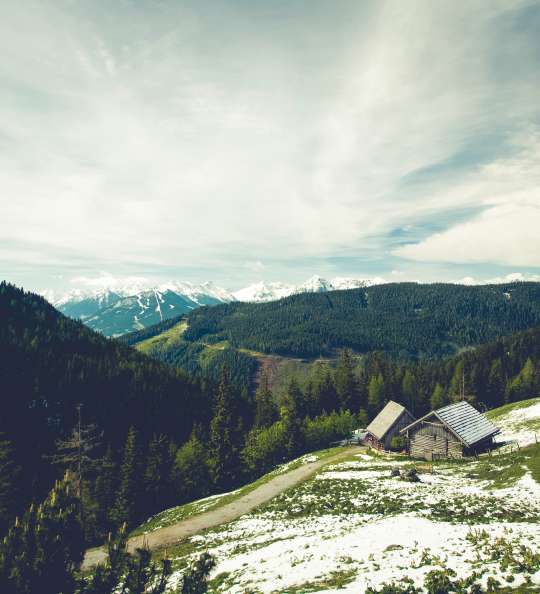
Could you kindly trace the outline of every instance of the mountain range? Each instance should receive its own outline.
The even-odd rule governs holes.
[[[210,282],[199,284],[175,281],[156,285],[141,282],[115,286],[111,288],[87,289],[76,289],[60,294],[45,290],[40,293],[60,311],[71,318],[79,319],[91,328],[107,336],[117,336],[136,330],[140,330],[160,322],[194,310],[201,306],[235,302],[265,303],[273,301],[296,294],[322,292],[366,287],[386,283],[382,278],[360,278],[338,277],[328,280],[316,275],[301,284],[297,285],[278,282],[259,282],[236,291],[229,291]]]

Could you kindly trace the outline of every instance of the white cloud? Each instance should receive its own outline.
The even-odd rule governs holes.
[[[475,261],[499,261],[523,266],[536,258],[527,253],[538,247],[531,233],[539,183],[522,147],[534,145],[534,133],[524,141],[536,113],[537,68],[530,61],[529,37],[501,28],[522,2],[416,3],[413,10],[400,1],[373,3],[344,2],[337,12],[331,4],[292,3],[283,9],[260,12],[258,3],[221,3],[210,12],[197,2],[161,3],[149,12],[143,3],[116,3],[106,11],[93,3],[42,3],[30,0],[22,8],[13,3],[3,13],[4,34],[0,39],[0,122],[1,239],[9,247],[12,270],[22,262],[71,266],[74,260],[86,262],[86,269],[131,270],[170,267],[187,262],[193,267],[222,270],[237,262],[247,276],[264,261],[271,276],[270,259],[285,261],[330,257],[371,248],[384,257],[391,248],[386,237],[397,226],[409,231],[419,220],[443,218],[449,209],[484,206],[487,210],[464,229],[456,228],[420,244],[395,251],[398,256],[419,260],[455,261],[473,252],[472,236],[480,239]],[[498,128],[510,129],[517,139],[513,156],[495,160],[480,171],[475,164],[450,181],[442,177],[420,186],[402,184],[405,176],[451,158],[472,140]],[[521,65],[519,78],[512,69],[493,71],[494,54],[502,51],[509,62]],[[520,226],[520,234],[500,234],[504,219]],[[506,250],[494,245],[494,235],[507,238]],[[455,248],[462,241],[469,250]]]
[[[152,286],[152,281],[146,277],[133,276],[119,277],[103,271],[97,276],[92,277],[86,276],[77,276],[70,279],[70,284],[77,288],[83,287],[84,288],[100,290],[101,289],[109,289],[111,290],[123,288],[127,286],[144,287]]]
[[[512,157],[497,160],[484,167],[450,190],[435,196],[442,200],[450,194],[458,198],[466,197],[468,202],[484,206],[485,210],[469,221],[455,225],[442,232],[433,234],[419,243],[409,244],[394,250],[394,255],[418,261],[471,263],[478,262],[489,262],[503,265],[540,267],[540,134],[533,132],[515,139],[517,151]]]
[[[394,253],[402,257],[420,261],[465,263],[482,262],[490,262],[505,265],[540,267],[540,206],[515,204],[499,206],[489,209],[473,220],[453,227],[447,231],[435,234],[420,243],[408,245],[398,249]]]
[[[479,279],[475,277],[469,276],[464,277],[455,281],[456,284],[471,285],[496,284],[505,284],[515,282],[540,282],[540,274],[518,272],[514,272],[503,276],[499,276],[487,279]]]

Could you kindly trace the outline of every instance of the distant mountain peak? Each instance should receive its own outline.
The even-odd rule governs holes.
[[[42,295],[64,314],[81,320],[90,327],[109,336],[115,336],[143,328],[158,322],[187,313],[199,307],[236,301],[249,302],[269,302],[300,293],[312,293],[364,287],[384,283],[384,279],[378,278],[369,279],[339,277],[329,280],[316,274],[301,284],[297,285],[280,282],[258,282],[233,292],[219,286],[210,280],[197,284],[187,281],[175,280],[153,284],[149,281],[136,277],[124,282],[116,282],[108,286],[74,288],[60,295],[50,290],[41,291]]]
[[[251,302],[267,302],[287,297],[294,294],[351,289],[371,286],[379,284],[384,284],[388,281],[380,277],[366,278],[338,277],[328,280],[318,275],[314,275],[303,283],[298,285],[289,284],[278,282],[267,282],[261,281],[239,290],[233,293],[234,298],[238,301]]]

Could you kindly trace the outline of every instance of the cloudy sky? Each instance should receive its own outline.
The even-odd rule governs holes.
[[[232,289],[262,279],[298,282],[315,273],[325,276],[377,276],[398,280],[493,279],[516,273],[520,279],[540,277],[540,1],[470,1],[244,0],[52,0],[48,2],[4,0],[0,9],[0,276],[31,289],[65,287],[94,278],[136,276],[156,279],[213,280]]]

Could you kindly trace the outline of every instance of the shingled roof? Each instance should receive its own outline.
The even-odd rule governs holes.
[[[389,401],[376,417],[371,422],[365,430],[375,436],[378,440],[382,440],[386,434],[406,409],[401,405],[393,401]]]
[[[470,447],[483,440],[498,433],[500,430],[494,425],[489,420],[466,401],[460,401],[431,412],[403,429],[402,433],[431,416],[435,416],[455,434],[463,443],[466,447]]]

